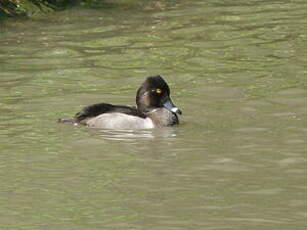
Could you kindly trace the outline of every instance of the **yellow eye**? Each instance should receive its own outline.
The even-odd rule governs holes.
[[[162,90],[161,89],[157,89],[154,91],[158,94],[161,94],[162,92]]]

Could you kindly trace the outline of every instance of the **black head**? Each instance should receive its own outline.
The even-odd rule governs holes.
[[[138,110],[142,113],[145,113],[151,110],[156,108],[160,108],[164,107],[165,108],[173,113],[176,113],[181,114],[181,112],[173,103],[170,98],[170,90],[168,85],[165,81],[161,76],[157,75],[158,76],[152,76],[148,77],[138,90],[137,93],[136,98],[136,102]]]

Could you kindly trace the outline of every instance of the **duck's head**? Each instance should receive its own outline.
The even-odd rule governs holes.
[[[136,98],[136,102],[138,110],[142,113],[146,113],[154,109],[159,108],[164,108],[173,113],[180,114],[182,114],[181,110],[176,107],[173,103],[170,97],[170,90],[168,85],[165,81],[161,76],[157,75],[158,76],[152,76],[148,77],[138,90],[137,93]]]

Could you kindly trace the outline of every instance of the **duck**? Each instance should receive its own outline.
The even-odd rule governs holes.
[[[132,130],[137,129],[147,129],[160,128],[179,124],[179,120],[177,115],[181,115],[182,111],[173,104],[170,95],[170,88],[161,75],[148,76],[138,89],[136,95],[136,106],[126,105],[115,105],[107,103],[103,103],[93,104],[85,107],[72,118],[65,118],[59,119],[59,122],[70,122],[76,125],[85,125],[91,128],[112,129],[117,129],[121,130],[128,129]]]

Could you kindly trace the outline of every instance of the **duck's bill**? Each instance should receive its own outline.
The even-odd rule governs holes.
[[[172,99],[170,99],[166,100],[163,104],[163,108],[164,107],[168,110],[174,113],[176,113],[180,115],[182,114],[181,110],[175,106],[171,100]]]

